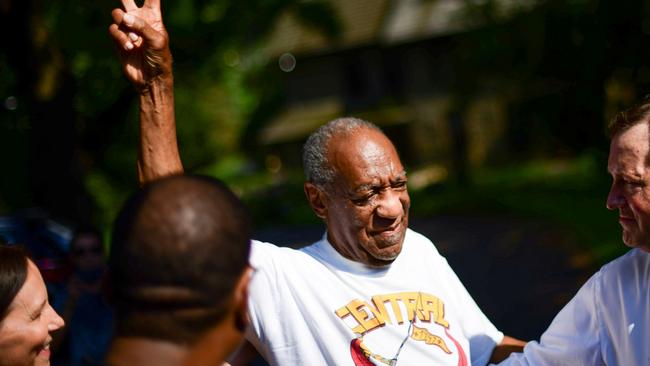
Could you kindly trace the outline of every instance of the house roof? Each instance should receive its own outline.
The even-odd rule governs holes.
[[[344,109],[339,99],[331,97],[312,101],[307,103],[291,105],[274,118],[271,123],[260,131],[259,140],[264,145],[283,143],[301,140],[322,125],[336,118],[341,117]],[[355,113],[349,116],[371,121],[382,127],[405,123],[413,119],[413,115],[409,109],[395,104],[387,104],[373,109]]]
[[[286,53],[300,57],[324,55],[352,49],[375,45],[394,45],[439,37],[453,34],[481,26],[484,22],[476,19],[485,19],[481,6],[488,4],[488,0],[330,0],[341,23],[342,33],[338,39],[329,39],[321,33],[302,24],[289,12],[282,15],[268,41],[265,50],[269,57],[278,57]],[[341,115],[344,111],[343,101],[337,95],[329,95],[308,102],[290,103],[261,130],[259,136],[260,142],[266,145],[300,140],[322,124]],[[400,105],[388,105],[361,112],[358,116],[372,121],[380,125],[388,125],[413,120],[412,111]],[[540,0],[492,0],[491,15],[495,20],[503,20],[520,11],[525,11],[535,7]]]
[[[458,0],[330,0],[342,29],[342,33],[340,39],[330,39],[320,32],[302,24],[291,11],[284,13],[277,22],[269,38],[265,48],[268,55],[274,57],[287,53],[304,56],[328,53],[375,44],[396,44],[452,34],[480,26],[484,17],[477,9],[489,0],[478,0],[472,1]],[[539,0],[493,0],[492,16],[498,19],[504,19],[518,12],[532,9]]]
[[[321,125],[342,115],[343,107],[337,98],[333,97],[313,101],[309,103],[305,103],[291,106],[274,118],[272,122],[260,132],[259,139],[262,144],[272,144],[298,140],[308,135],[315,130]]]
[[[342,31],[340,39],[336,40],[329,39],[320,32],[303,25],[296,18],[293,13],[287,12],[283,14],[277,22],[266,46],[267,53],[272,56],[277,56],[284,53],[301,54],[315,54],[331,50],[352,48],[374,43],[383,26],[384,16],[387,12],[387,8],[390,2],[389,0],[331,0],[337,19],[340,23]]]

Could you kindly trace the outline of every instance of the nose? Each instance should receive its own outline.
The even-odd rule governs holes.
[[[625,199],[621,192],[616,183],[613,183],[608,194],[606,203],[606,207],[610,210],[614,210],[619,208],[623,206],[625,202]]]
[[[396,219],[400,217],[403,213],[404,209],[403,205],[401,201],[401,192],[397,192],[389,189],[383,192],[381,196],[381,200],[378,205],[376,211],[377,215],[382,218],[389,219]]]
[[[58,314],[48,303],[49,311],[51,314],[51,318],[48,324],[48,330],[49,332],[53,332],[63,327],[65,324],[64,320]]]

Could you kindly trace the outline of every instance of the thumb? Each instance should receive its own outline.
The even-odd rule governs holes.
[[[142,36],[147,43],[154,48],[160,48],[164,47],[165,37],[162,33],[155,30],[143,19],[128,13],[124,13],[122,20],[122,24],[128,29],[133,31],[138,34]]]

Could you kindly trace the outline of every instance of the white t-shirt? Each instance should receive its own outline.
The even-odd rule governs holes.
[[[558,314],[541,338],[540,342],[529,342],[523,352],[514,354],[499,365],[560,365],[575,366],[618,365],[623,366],[650,365],[650,254],[634,248],[623,256],[609,263],[589,279],[576,295]]]
[[[409,229],[406,234],[402,252],[391,265],[380,269],[368,267],[343,257],[324,239],[300,250],[277,247],[268,243],[254,242],[251,263],[256,270],[251,283],[249,305],[251,324],[247,337],[271,365],[449,365],[458,366],[487,364],[495,345],[501,342],[503,336],[483,314],[445,260],[427,238]]]

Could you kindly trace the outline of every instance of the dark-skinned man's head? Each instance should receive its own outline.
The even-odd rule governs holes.
[[[391,264],[401,251],[407,226],[410,201],[406,185],[407,177],[396,150],[388,138],[374,124],[355,118],[339,118],[321,127],[310,136],[304,147],[303,158],[306,179],[305,192],[315,214],[326,222],[328,233],[328,239],[337,251],[346,258],[374,267]]]
[[[116,331],[118,337],[136,337],[160,340],[190,346],[217,324],[228,323],[227,331],[233,334],[227,347],[235,347],[241,339],[246,309],[246,289],[248,282],[248,260],[250,249],[251,224],[243,204],[224,184],[213,178],[194,176],[166,177],[140,189],[128,200],[115,223],[110,256],[111,290],[116,309],[117,326]]]

